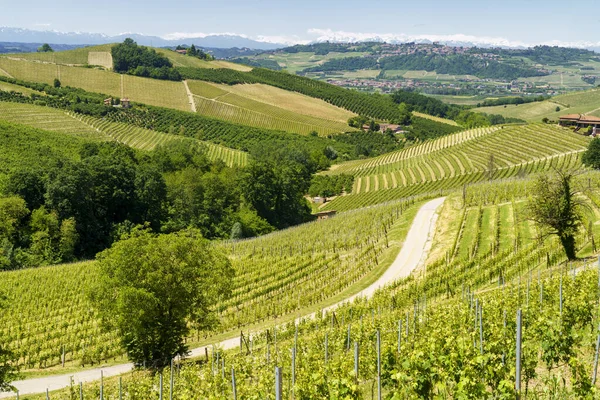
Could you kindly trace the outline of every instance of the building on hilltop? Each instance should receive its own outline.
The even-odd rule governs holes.
[[[130,99],[126,98],[122,98],[120,103],[123,108],[131,108]]]
[[[596,128],[600,127],[600,117],[590,116],[582,114],[568,114],[559,117],[559,125],[564,126],[576,126],[576,131],[582,128],[588,128],[593,127],[592,134],[594,134]]]

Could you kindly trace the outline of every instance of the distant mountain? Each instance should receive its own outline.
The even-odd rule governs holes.
[[[211,35],[203,37],[197,37],[168,40],[157,36],[150,36],[133,33],[128,33],[112,36],[97,33],[75,32],[41,31],[9,27],[0,27],[0,42],[41,43],[72,45],[92,45],[121,42],[126,38],[131,38],[141,45],[158,47],[175,46],[179,44],[194,45],[206,48],[247,48],[261,50],[271,50],[283,47],[285,46],[281,44],[262,42],[235,35]]]

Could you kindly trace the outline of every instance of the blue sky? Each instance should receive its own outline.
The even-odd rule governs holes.
[[[417,1],[391,0],[301,0],[287,1],[265,0],[197,0],[193,1],[175,0],[125,0],[117,1],[85,0],[26,0],[19,2],[12,0],[0,0],[0,26],[20,27],[39,30],[78,31],[112,34],[132,32],[158,36],[221,33],[235,33],[275,41],[306,41],[321,38],[361,38],[382,35],[388,38],[403,35],[408,37],[441,35],[450,36],[461,34],[478,37],[502,38],[511,43],[535,44],[556,41],[561,43],[600,42],[600,7],[598,0],[578,0],[572,3],[549,0],[469,0],[447,1],[421,0]]]

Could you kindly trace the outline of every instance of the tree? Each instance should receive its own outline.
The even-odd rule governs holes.
[[[582,158],[583,164],[594,169],[600,169],[600,138],[594,138],[589,144],[587,150],[583,153]]]
[[[54,89],[55,88],[59,88],[61,87],[61,83],[59,79],[55,78],[53,82]]]
[[[230,295],[234,272],[227,258],[216,250],[197,230],[189,230],[167,235],[156,235],[140,229],[133,231],[131,235],[97,256],[101,278],[90,296],[99,309],[105,328],[117,328],[121,338],[121,342],[131,361],[138,365],[144,365],[159,370],[168,365],[174,357],[187,355],[188,348],[184,341],[192,325],[199,329],[213,328],[217,321],[212,310],[218,301]]]
[[[558,105],[555,109],[556,112],[560,112],[561,110],[561,109]]]
[[[565,253],[569,260],[576,259],[576,247],[575,238],[581,219],[579,209],[583,204],[575,198],[576,193],[572,188],[572,174],[569,172],[557,171],[555,176],[547,175],[547,174],[539,176],[535,182],[532,196],[529,202],[529,211],[531,219],[540,225],[543,230],[542,238],[552,235],[558,236]]]
[[[39,52],[54,52],[54,51],[49,44],[45,43],[44,44],[36,50]]]

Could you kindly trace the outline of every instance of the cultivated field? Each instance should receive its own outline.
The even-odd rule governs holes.
[[[9,122],[21,124],[48,131],[63,133],[93,140],[110,140],[101,135],[94,129],[60,110],[48,107],[37,106],[25,104],[0,102],[0,119]]]
[[[59,79],[63,86],[78,87],[88,91],[100,93],[117,97],[127,97],[134,101],[141,102],[146,104],[189,111],[190,109],[185,88],[181,82],[164,81],[127,75],[120,75],[112,72],[90,68],[75,67],[14,60],[0,57],[0,68],[4,69],[17,79],[52,84],[55,78]]]
[[[322,101],[298,94],[284,91],[280,89],[273,90],[267,89],[260,93],[267,85],[237,85],[233,86],[217,85],[200,81],[187,81],[190,89],[194,95],[197,113],[242,124],[262,128],[281,130],[295,133],[308,134],[314,131],[322,135],[347,131],[351,129],[347,124],[347,119],[340,116],[354,115]],[[325,115],[330,109],[334,115],[329,119],[314,116],[314,114]],[[273,105],[279,100],[282,105]],[[268,102],[263,100],[269,98]]]
[[[345,210],[423,193],[440,192],[483,180],[499,179],[530,174],[547,170],[553,167],[576,167],[580,165],[579,155],[586,147],[589,139],[573,133],[568,130],[549,125],[536,124],[532,125],[498,128],[484,128],[459,133],[404,150],[361,162],[350,162],[333,170],[331,174],[348,173],[356,176],[352,195],[339,197],[327,204],[324,209]],[[456,145],[444,146],[446,141],[456,141]]]
[[[420,204],[396,203],[348,213],[325,221],[314,222],[258,238],[235,243],[219,243],[215,244],[228,254],[236,270],[234,296],[218,306],[223,331],[246,329],[251,325],[312,308],[325,304],[334,296],[343,293],[352,294],[369,282],[373,282],[394,259]],[[59,366],[64,348],[67,365],[90,365],[122,355],[115,331],[105,332],[100,331],[98,318],[86,296],[97,277],[96,265],[92,262],[70,264],[0,273],[0,289],[8,298],[9,308],[0,315],[0,338],[14,349],[19,357],[19,364],[26,369]]]
[[[180,136],[167,134],[142,128],[135,127],[124,123],[112,122],[106,120],[75,114],[71,114],[72,117],[81,121],[88,126],[112,139],[131,147],[143,150],[152,150],[158,146],[163,145],[172,141],[179,141],[183,140],[191,142],[201,143],[206,149],[207,157],[212,161],[221,160],[230,167],[239,166],[246,166],[248,159],[248,154],[241,151],[232,149],[208,142],[198,141],[194,139]]]

